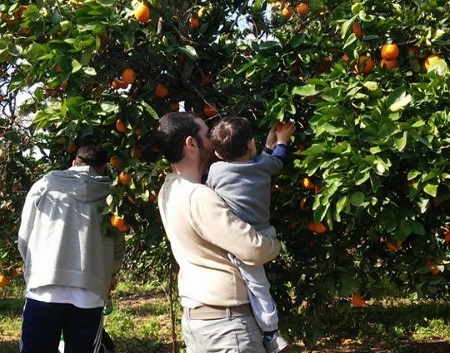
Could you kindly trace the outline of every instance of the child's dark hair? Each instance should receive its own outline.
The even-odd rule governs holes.
[[[223,159],[227,161],[235,160],[246,154],[248,150],[248,141],[254,138],[253,130],[251,122],[247,119],[243,117],[225,117],[218,122],[211,130],[210,137],[213,143],[216,153]]]
[[[99,167],[104,165],[107,163],[108,159],[107,153],[103,147],[99,145],[95,144],[87,144],[89,145],[84,145],[78,148],[76,156],[76,160],[77,164],[82,165],[88,165],[94,167]]]

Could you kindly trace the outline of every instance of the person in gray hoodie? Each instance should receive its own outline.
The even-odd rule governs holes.
[[[26,284],[20,345],[20,353],[56,353],[62,333],[65,343],[65,352],[88,353],[97,352],[100,345],[103,327],[102,314],[104,304],[109,292],[113,276],[119,269],[123,259],[125,246],[123,234],[105,235],[102,230],[103,217],[102,212],[106,198],[110,191],[110,181],[106,174],[107,153],[100,145],[87,145],[79,148],[71,167],[65,170],[51,171],[35,183],[28,192],[22,212],[21,221],[18,237],[18,249],[24,261],[24,275]]]

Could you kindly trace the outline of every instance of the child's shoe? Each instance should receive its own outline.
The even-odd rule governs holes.
[[[265,335],[263,339],[263,343],[266,350],[266,353],[277,353],[281,351],[289,346],[288,342],[283,338],[279,332],[280,331],[276,331],[273,335]]]

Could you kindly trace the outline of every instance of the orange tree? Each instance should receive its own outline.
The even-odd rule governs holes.
[[[445,0],[387,2],[380,0],[341,1],[313,0],[305,2],[271,1],[189,1],[49,0],[43,1],[8,0],[0,5],[0,46],[1,78],[10,96],[31,88],[32,96],[20,105],[20,114],[31,119],[30,136],[33,146],[41,151],[40,165],[66,167],[80,143],[89,140],[102,142],[112,156],[110,163],[111,190],[105,215],[105,228],[111,235],[119,231],[128,232],[128,255],[124,266],[140,277],[151,271],[165,277],[171,260],[154,201],[167,168],[152,144],[152,131],[162,113],[181,109],[197,111],[210,124],[223,115],[242,115],[252,120],[260,142],[271,125],[291,119],[299,126],[291,142],[292,160],[272,185],[272,218],[284,245],[282,255],[267,267],[285,331],[311,345],[322,335],[336,332],[331,317],[345,318],[353,306],[363,306],[366,300],[385,295],[387,282],[419,297],[448,295],[450,238],[446,213],[449,203],[448,175],[449,107],[449,6]]]

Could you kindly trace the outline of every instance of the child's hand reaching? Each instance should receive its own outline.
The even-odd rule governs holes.
[[[275,132],[277,141],[276,142],[280,144],[285,144],[286,146],[290,138],[295,131],[296,127],[294,122],[290,121],[285,121],[287,122],[277,123],[275,126]]]
[[[277,138],[275,130],[277,125],[274,125],[270,130],[267,136],[266,140],[265,147],[272,149],[274,148],[277,142]]]

